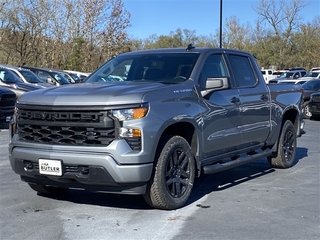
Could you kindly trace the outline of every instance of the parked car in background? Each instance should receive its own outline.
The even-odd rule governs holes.
[[[3,68],[1,69],[0,70],[0,86],[3,87],[7,88],[11,90],[15,93],[17,98],[21,96],[23,93],[34,90],[43,89],[43,87],[37,86],[27,83],[22,82],[18,76],[14,74],[11,70]]]
[[[320,116],[320,92],[315,93],[311,94],[309,102],[309,110],[311,114],[312,117],[315,118],[319,118]]]
[[[271,79],[277,78],[282,74],[285,72],[287,72],[287,70],[277,70],[273,71],[273,73],[274,78]]]
[[[304,90],[303,96],[304,100],[303,109],[303,114],[305,119],[309,119],[312,117],[312,113],[310,110],[310,104],[309,106],[310,98],[311,94],[318,92],[320,89],[320,79],[314,79],[310,80],[301,85]]]
[[[280,81],[284,80],[297,79],[304,76],[305,74],[306,76],[307,71],[305,70],[290,70],[292,71],[288,71],[283,73],[277,78],[273,79],[268,82],[271,84],[278,83]]]
[[[65,72],[70,76],[77,82],[75,83],[80,83],[82,80],[83,79],[86,77],[81,78],[76,74],[75,73],[63,71],[64,72]]]
[[[15,105],[16,99],[16,94],[12,91],[6,88],[2,87],[0,87],[0,128],[8,128],[9,124],[9,122],[14,112]]]
[[[76,75],[75,74],[71,74],[62,70],[55,70],[58,72],[69,81],[69,82],[74,84],[75,83],[80,83],[81,79]]]
[[[313,71],[320,70],[320,67],[314,67],[309,71]]]
[[[307,71],[305,68],[301,67],[294,67],[292,68],[284,69],[289,71],[298,70],[302,70]]]
[[[70,84],[69,80],[67,79],[58,72],[59,71],[49,69],[47,68],[43,68],[28,66],[24,66],[22,67],[32,71],[43,81],[50,84],[58,86],[68,84]]]
[[[295,79],[285,80],[278,81],[278,84],[302,84],[306,82],[308,80],[303,80],[302,78],[302,81],[299,77],[299,79]]]
[[[82,81],[90,75],[90,73],[86,73],[77,71],[68,70],[64,70],[64,71],[70,73],[68,74],[73,74],[77,75],[80,79],[80,81]]]
[[[25,83],[33,84],[37,86],[44,87],[42,88],[52,87],[52,85],[42,81],[35,73],[28,69],[27,69],[20,67],[13,66],[2,64],[0,64],[0,69],[3,68],[9,69],[11,71],[18,76],[21,81]]]
[[[298,78],[300,80],[308,80],[317,78],[318,80],[320,77],[320,70],[313,70],[315,71],[311,71],[307,73],[307,74],[302,77]]]
[[[274,75],[273,74],[274,70],[272,69],[262,69],[261,72],[265,81],[266,81],[267,84],[269,81],[270,80],[277,77]]]

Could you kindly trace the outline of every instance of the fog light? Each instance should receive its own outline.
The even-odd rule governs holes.
[[[28,161],[24,161],[24,169],[25,171],[32,170],[34,167],[33,163]]]
[[[81,174],[87,175],[88,173],[89,175],[89,168],[87,167],[80,167],[80,170]]]

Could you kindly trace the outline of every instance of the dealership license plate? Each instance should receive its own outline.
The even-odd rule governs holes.
[[[39,159],[39,170],[40,174],[51,175],[58,176],[62,176],[62,165],[60,160],[55,160],[43,159]]]

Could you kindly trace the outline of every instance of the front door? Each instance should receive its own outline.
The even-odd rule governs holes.
[[[211,93],[202,97],[203,109],[202,113],[203,123],[203,134],[202,138],[203,143],[202,156],[205,159],[231,151],[236,150],[241,141],[241,124],[239,114],[239,108],[240,104],[239,97],[239,93],[238,89],[232,88],[209,92]],[[204,86],[207,79],[209,78],[226,76],[230,77],[229,73],[227,70],[223,54],[213,54],[208,56],[204,63],[200,76],[200,85]]]

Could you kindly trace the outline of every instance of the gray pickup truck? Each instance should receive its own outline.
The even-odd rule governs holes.
[[[16,113],[13,117],[10,126],[9,156],[12,168],[32,189],[42,193],[51,193],[60,194],[70,188],[76,188],[126,194],[141,194],[150,206],[161,209],[174,209],[182,207],[190,196],[195,178],[203,174],[211,174],[264,158],[268,159],[272,167],[287,168],[294,165],[297,139],[303,133],[302,102],[302,89],[298,86],[267,86],[255,58],[249,53],[227,49],[213,48],[196,48],[188,46],[188,49],[157,49],[124,53],[111,59],[89,76],[85,83],[69,86],[63,86],[26,93],[18,99]]]

